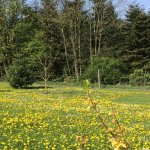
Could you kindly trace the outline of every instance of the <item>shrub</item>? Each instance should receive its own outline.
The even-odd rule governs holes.
[[[7,77],[7,80],[12,87],[15,88],[22,88],[24,86],[26,87],[28,85],[32,85],[34,81],[34,76],[32,63],[31,65],[28,60],[24,58],[25,59],[18,60],[20,59],[16,59],[13,63],[13,64],[9,66]]]
[[[125,76],[128,69],[126,64],[124,64],[120,61],[117,59],[111,58],[111,59],[107,57],[96,57],[93,61],[92,67],[91,65],[90,65],[85,72],[83,76],[83,79],[90,79],[90,80],[93,84],[96,80],[97,83],[98,73],[97,74],[99,68],[100,69],[100,73],[101,79],[102,84],[115,84],[119,82],[120,81],[120,77]]]
[[[75,82],[76,82],[76,81],[75,77],[71,76],[67,76],[64,80],[64,83],[71,84]]]
[[[144,84],[144,74],[143,67],[142,69],[138,69],[134,70],[133,74],[130,74],[130,79],[129,83],[133,86],[143,86]],[[148,73],[146,74],[145,75],[145,83],[148,84],[149,84],[150,80],[150,74]]]

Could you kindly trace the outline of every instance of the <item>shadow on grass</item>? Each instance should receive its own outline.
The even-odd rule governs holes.
[[[45,86],[34,86],[28,87],[30,86],[26,87],[22,87],[21,89],[45,89]],[[51,88],[53,87],[47,86],[47,88]]]
[[[0,92],[10,92],[10,90],[0,90]]]
[[[37,87],[23,87],[20,89],[45,89],[45,87],[44,86],[41,86]]]

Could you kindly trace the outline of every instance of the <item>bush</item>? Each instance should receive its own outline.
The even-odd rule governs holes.
[[[129,83],[133,86],[144,86],[144,73],[143,68],[141,69],[134,70],[134,73],[132,74],[130,74],[130,79]],[[150,83],[150,74],[148,73],[146,74],[145,75],[145,83],[148,84]]]
[[[9,66],[7,77],[7,80],[12,87],[15,88],[22,88],[24,86],[26,87],[28,85],[32,85],[34,81],[33,65],[29,63],[29,61],[28,60],[24,58],[25,59],[18,60],[17,58],[13,63],[13,64]]]
[[[71,76],[67,76],[64,80],[64,83],[71,84],[75,82],[76,82],[76,81],[75,77]]]
[[[117,59],[111,58],[111,59],[107,57],[97,57],[93,60],[92,64],[93,62],[92,66],[90,65],[85,72],[83,76],[83,79],[89,79],[92,83],[97,82],[98,78],[98,69],[100,69],[100,73],[101,79],[102,84],[111,84],[111,85],[115,84],[119,82],[121,77],[124,76],[126,76],[128,71],[127,65],[122,63],[122,62]]]

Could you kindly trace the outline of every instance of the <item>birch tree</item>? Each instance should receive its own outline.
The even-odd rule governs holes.
[[[84,2],[76,0],[76,1],[71,2],[67,1],[64,1],[63,6],[63,13],[65,17],[65,22],[66,20],[69,32],[69,35],[72,47],[72,51],[74,62],[75,76],[78,82],[79,76],[79,71],[80,69],[80,76],[81,74],[82,69],[81,66],[82,65],[81,58],[81,38],[80,25],[81,27],[80,21],[81,23],[82,10]],[[78,68],[79,66],[79,69]]]
[[[95,32],[94,30],[95,36],[95,55],[99,55],[101,51],[102,43],[102,37],[103,31],[107,29],[108,27],[109,26],[113,24],[113,20],[116,20],[116,17],[114,13],[113,14],[113,9],[111,12],[111,8],[113,8],[112,3],[110,2],[107,3],[107,0],[97,0],[99,1],[94,1],[94,28]],[[97,46],[97,50],[96,48]]]
[[[68,19],[66,17],[63,13],[64,5],[64,1],[62,1],[59,3],[57,1],[57,9],[59,4],[60,9],[58,12],[58,17],[59,15],[58,19],[59,25],[61,31],[61,35],[63,39],[63,43],[65,51],[65,55],[68,71],[70,76],[71,74],[70,67],[68,57],[68,46],[69,42],[67,38],[66,37],[67,34],[65,34],[65,29],[67,22]]]
[[[89,12],[89,17],[88,21],[90,26],[89,33],[89,45],[91,60],[93,56],[97,56],[102,54],[102,51],[105,46],[107,47],[106,43],[104,43],[105,37],[105,36],[104,32],[109,28],[115,24],[117,19],[117,13],[115,12],[115,8],[120,7],[123,2],[123,0],[118,0],[113,6],[112,2],[114,1],[102,0],[89,0],[89,7],[90,5]],[[92,44],[92,49],[91,47]]]

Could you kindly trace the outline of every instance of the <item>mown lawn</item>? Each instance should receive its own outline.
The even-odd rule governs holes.
[[[85,150],[104,150],[113,149],[108,139],[111,135],[107,133],[103,126],[98,126],[99,121],[93,110],[87,111],[88,104],[86,104],[87,96],[86,92],[80,87],[49,86],[48,91],[49,94],[44,94],[44,86],[33,84],[29,89],[14,89],[10,87],[8,83],[1,82],[0,85],[0,150],[6,149],[21,150],[26,149],[33,150],[31,149],[41,150],[45,149],[58,150],[77,150],[76,136],[84,135],[88,136],[89,140],[85,145]],[[126,139],[130,144],[130,150],[150,149],[150,91],[130,90],[102,89],[97,89],[93,88],[92,91],[91,98],[98,101],[97,109],[100,114],[105,120],[107,126],[115,128],[117,125],[111,123],[112,116],[108,115],[111,110],[116,110],[116,114],[121,126],[127,128],[126,135]]]

